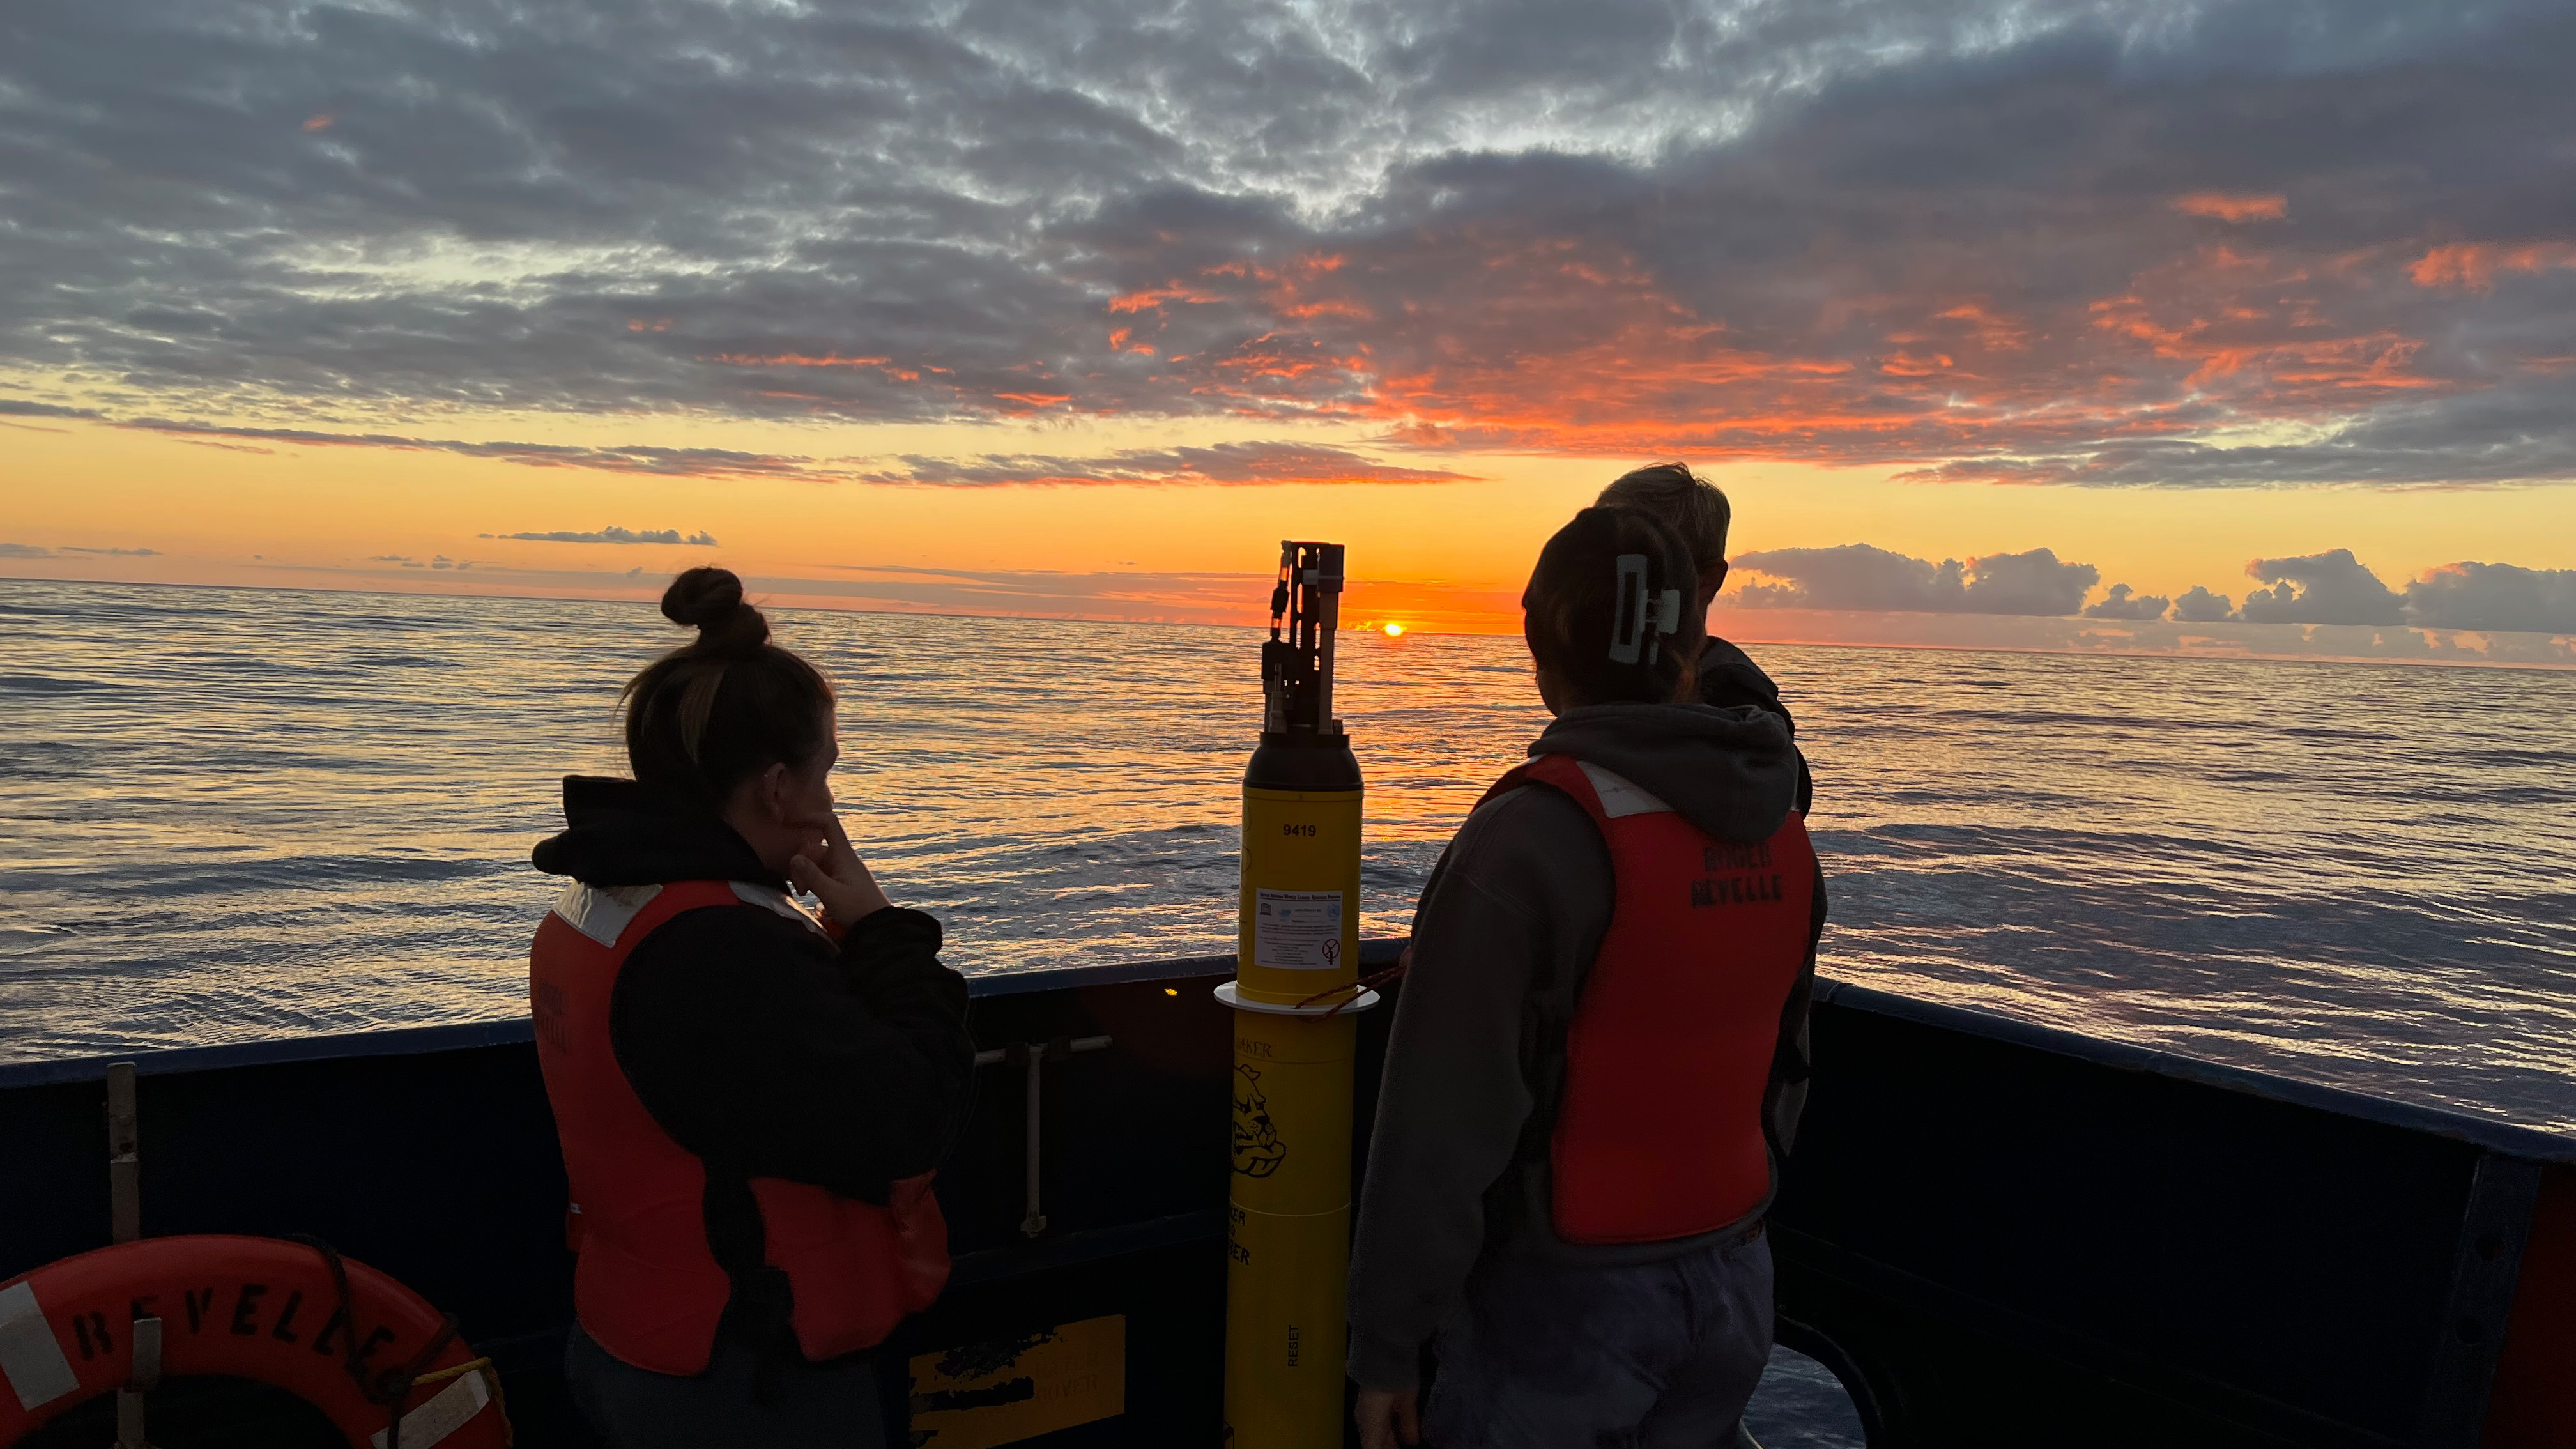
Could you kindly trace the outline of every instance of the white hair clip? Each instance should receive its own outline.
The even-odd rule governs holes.
[[[1611,662],[1634,665],[1642,660],[1651,665],[1660,655],[1660,640],[1646,637],[1650,628],[1656,636],[1677,633],[1681,618],[1681,592],[1675,588],[1663,589],[1649,604],[1648,561],[1644,554],[1622,554],[1616,560],[1615,596],[1617,603],[1608,655]]]

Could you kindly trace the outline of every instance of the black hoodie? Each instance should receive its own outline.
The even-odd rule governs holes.
[[[1349,1372],[1363,1387],[1398,1390],[1418,1385],[1420,1349],[1456,1304],[1471,1269],[1486,1252],[1539,1253],[1577,1265],[1630,1263],[1677,1255],[1741,1232],[1760,1212],[1715,1234],[1670,1243],[1603,1247],[1563,1243],[1548,1222],[1547,1141],[1562,1073],[1564,1036],[1616,901],[1608,848],[1583,808],[1553,788],[1525,786],[1488,800],[1473,812],[1436,865],[1415,917],[1412,952],[1387,1053],[1352,1259]],[[1753,705],[1723,709],[1695,703],[1568,709],[1530,748],[1530,754],[1567,753],[1619,775],[1722,840],[1761,841],[1777,829],[1800,795],[1802,765],[1782,715]],[[1806,1017],[1826,899],[1819,870],[1807,959],[1779,1019],[1764,1116],[1776,1173],[1793,1137],[1808,1072]]]
[[[923,912],[889,907],[851,924],[839,947],[768,908],[747,904],[696,909],[674,917],[633,950],[619,975],[610,1005],[612,1051],[643,1105],[678,1144],[709,1163],[706,1209],[711,1248],[741,1286],[743,1266],[761,1263],[763,1228],[747,1179],[776,1176],[882,1204],[893,1181],[930,1171],[947,1151],[969,1102],[973,1070],[965,980],[939,962],[941,924]],[[534,848],[536,868],[602,887],[700,880],[738,881],[784,889],[739,834],[716,818],[680,809],[633,781],[575,776],[563,782],[567,829]],[[728,1327],[757,1339],[777,1326],[743,1323],[740,1291]]]

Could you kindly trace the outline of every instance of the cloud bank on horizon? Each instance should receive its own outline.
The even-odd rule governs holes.
[[[0,181],[13,221],[0,243],[0,359],[18,416],[95,416],[242,447],[280,441],[475,450],[525,463],[709,476],[861,476],[929,484],[1263,481],[1434,481],[1458,475],[1326,448],[1267,470],[1234,458],[974,456],[857,465],[655,445],[592,449],[425,439],[389,419],[539,412],[914,423],[1087,416],[1356,424],[1386,445],[1891,463],[1920,478],[2102,486],[2485,485],[2576,479],[2575,11],[2547,0],[2414,4],[1718,0],[1288,7],[1217,0],[982,0],[966,6],[248,4],[105,0],[27,11],[0,61]],[[1903,587],[2054,600],[2073,576],[2037,561]],[[2334,574],[2268,580],[2263,608],[2341,607]]]
[[[2223,594],[2198,584],[2177,599],[2136,594],[2128,584],[2115,584],[2091,606],[2084,602],[2101,577],[2092,564],[2060,561],[2050,548],[1933,562],[1863,544],[1829,548],[1792,548],[1745,553],[1731,560],[1735,568],[1761,576],[1720,596],[1728,607],[2066,617],[2111,621],[2386,626],[2456,631],[2576,634],[2576,570],[2535,570],[2508,564],[2462,561],[2431,569],[2394,591],[2345,548],[2299,557],[2254,559],[2244,571],[2262,586],[2248,591],[2241,608]]]

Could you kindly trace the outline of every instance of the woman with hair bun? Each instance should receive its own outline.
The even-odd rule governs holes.
[[[583,1413],[615,1449],[883,1445],[885,1420],[869,1350],[936,1297],[947,1276],[945,1231],[929,1184],[966,1111],[973,1068],[964,979],[940,963],[940,922],[890,903],[842,831],[828,780],[838,754],[833,689],[809,663],[777,645],[731,571],[700,567],[679,575],[662,599],[662,614],[697,635],[635,676],[623,694],[632,779],[566,778],[566,829],[535,847],[536,868],[572,879],[538,930],[531,956],[531,1014],[572,1191],[567,1233],[578,1254],[567,1376]],[[809,913],[789,886],[821,902]]]
[[[1444,1449],[1622,1444],[1678,1449],[1726,1443],[1766,1364],[1772,1337],[1771,1263],[1762,1228],[1803,1093],[1802,1035],[1825,896],[1797,803],[1800,764],[1781,716],[1754,706],[1719,708],[1692,697],[1704,630],[1691,551],[1666,524],[1631,508],[1582,511],[1545,544],[1522,602],[1538,691],[1556,720],[1476,807],[1440,859],[1422,897],[1385,1064],[1351,1264],[1349,1361],[1364,1449],[1428,1440]],[[1428,1403],[1419,1401],[1424,1349],[1437,1361]]]

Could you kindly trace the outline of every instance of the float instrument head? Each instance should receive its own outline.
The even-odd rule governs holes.
[[[1334,638],[1338,622],[1338,602],[1344,579],[1344,546],[1337,544],[1288,540],[1282,542],[1279,568],[1270,603],[1270,636],[1262,651],[1265,704],[1264,735],[1300,737],[1299,743],[1316,743],[1341,733],[1340,721],[1333,716]]]
[[[1339,599],[1344,581],[1344,548],[1337,543],[1283,541],[1271,601],[1271,634],[1263,644],[1264,726],[1245,774],[1241,885],[1240,988],[1249,998],[1285,1005],[1352,983],[1356,978],[1363,782],[1342,723],[1334,715],[1334,655]]]

